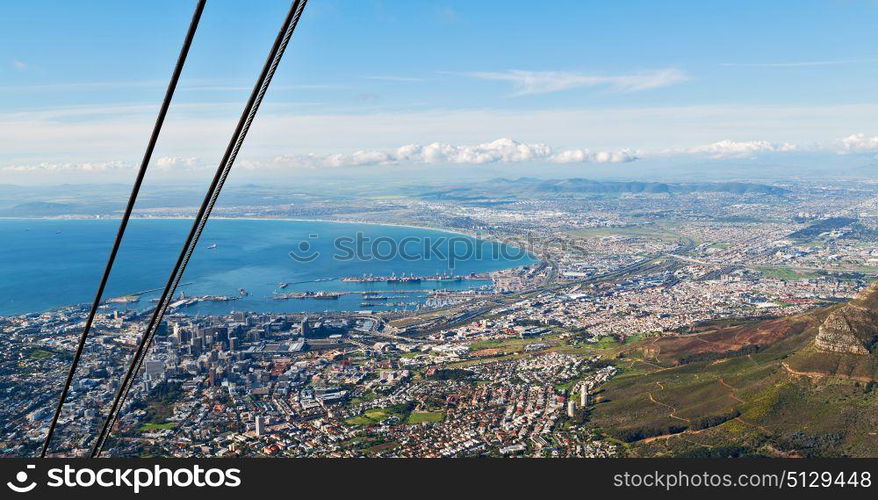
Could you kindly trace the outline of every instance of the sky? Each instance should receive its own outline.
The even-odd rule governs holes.
[[[717,173],[743,177],[770,170],[788,176],[842,172],[874,177],[878,169],[878,2],[871,0],[686,1],[607,0],[551,1],[310,0],[232,176],[239,180],[396,176],[406,174],[438,177],[531,175],[635,178]],[[0,23],[0,185],[122,182],[133,178],[195,4],[194,0],[154,0],[147,2],[33,0],[6,4]],[[215,167],[289,4],[279,0],[209,0],[154,158],[152,176],[158,183],[202,179]]]

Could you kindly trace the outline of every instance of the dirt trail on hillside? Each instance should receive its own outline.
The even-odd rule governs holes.
[[[729,397],[742,404],[746,403],[744,400],[737,396],[738,389],[725,382],[723,378],[719,378],[718,380],[720,384],[729,389],[730,391]]]
[[[671,410],[669,414],[670,417],[679,420],[686,422],[687,424],[691,424],[691,420],[684,418],[676,416],[677,409],[674,407],[665,403],[659,401],[655,399],[652,393],[649,393],[649,399],[654,403],[665,407]],[[655,383],[657,384],[661,391],[665,390],[664,386],[660,382],[656,381]]]
[[[874,379],[867,377],[854,376],[839,374],[838,373],[830,374],[818,372],[812,372],[795,370],[788,365],[784,360],[781,364],[786,371],[792,375],[797,376],[803,376],[818,379],[835,377],[854,381],[865,382],[865,383],[878,381]]]

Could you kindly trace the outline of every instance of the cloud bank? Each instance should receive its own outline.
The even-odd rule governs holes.
[[[600,164],[607,163],[626,163],[635,161],[640,158],[636,153],[629,149],[625,149],[618,151],[606,151],[592,152],[586,149],[575,149],[562,151],[550,157],[550,161],[561,164],[578,163],[596,163]]]
[[[878,136],[868,137],[862,133],[854,134],[840,140],[841,148],[840,153],[865,153],[878,151]]]
[[[548,164],[565,165],[588,164],[624,164],[647,158],[692,156],[696,158],[727,159],[754,158],[764,153],[815,152],[836,152],[842,154],[864,154],[878,152],[878,137],[859,133],[833,141],[825,142],[804,148],[788,142],[773,142],[762,140],[737,141],[723,140],[703,145],[644,152],[629,148],[614,150],[595,150],[580,148],[555,150],[547,144],[522,142],[508,138],[501,138],[481,144],[454,144],[439,142],[424,144],[410,144],[391,149],[359,150],[349,153],[323,153],[289,154],[259,159],[241,159],[238,168],[250,170],[264,170],[293,168],[322,169],[406,165],[459,165]],[[24,173],[32,172],[59,173],[111,173],[135,168],[135,164],[130,161],[111,160],[100,162],[49,162],[14,164],[0,167],[0,171]],[[154,160],[154,168],[161,172],[187,172],[216,167],[198,156],[165,156]]]
[[[131,168],[131,165],[126,162],[120,161],[109,161],[105,162],[92,162],[74,163],[70,162],[60,163],[45,162],[30,164],[9,165],[2,168],[0,170],[12,172],[68,172],[101,173],[124,170]]]
[[[550,146],[539,143],[523,143],[507,138],[501,138],[491,142],[474,145],[455,145],[437,142],[424,145],[418,144],[405,145],[393,150],[360,150],[349,154],[309,155],[282,155],[273,159],[275,166],[316,168],[321,167],[349,167],[375,165],[413,164],[466,164],[479,165],[546,161],[554,163],[623,163],[636,160],[637,156],[629,150],[592,152],[586,149],[563,150],[555,154]],[[254,169],[260,165],[253,165]]]
[[[467,74],[472,77],[485,80],[494,80],[511,82],[515,89],[515,96],[550,93],[583,87],[607,87],[614,91],[625,92],[636,92],[678,84],[689,79],[684,73],[676,69],[671,68],[627,75],[607,76],[586,75],[581,73],[557,71],[548,71],[544,72],[534,71],[514,70],[503,72],[477,72]]]
[[[799,149],[796,145],[787,142],[781,143],[773,143],[761,140],[743,141],[722,140],[717,142],[705,145],[671,150],[671,153],[698,154],[705,154],[715,159],[732,158],[750,158],[755,156],[760,153],[775,152],[790,152]]]

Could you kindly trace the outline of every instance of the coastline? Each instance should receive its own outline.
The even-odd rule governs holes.
[[[309,223],[342,224],[368,226],[379,229],[383,226],[401,228],[431,232],[444,238],[456,235],[462,237],[484,242],[495,242],[502,245],[509,245],[497,239],[489,239],[462,231],[456,230],[448,230],[440,228],[419,226],[411,224],[403,224],[368,222],[349,220],[302,219],[286,217],[282,218],[262,217],[216,217],[217,220],[271,221]],[[44,222],[48,223],[62,221],[82,222],[87,221],[105,221],[109,225],[111,221],[118,221],[120,217],[2,217],[0,221],[4,220],[22,223],[33,222],[37,224]],[[57,310],[78,305],[76,302],[65,302],[45,308],[28,309],[17,312],[10,312],[2,314],[2,316],[24,314]],[[538,258],[527,252],[529,262],[514,264],[499,270],[487,271],[488,273],[515,268],[524,265],[534,265],[539,262]],[[193,217],[138,217],[137,220],[180,221],[192,220]],[[123,297],[127,292],[122,294]]]
[[[473,238],[477,240],[509,246],[517,249],[518,247],[496,237],[485,237],[486,235],[458,229],[386,222],[377,222],[350,220],[340,220],[309,218],[272,217],[259,217],[247,216],[243,217],[211,216],[212,220],[232,220],[273,221],[308,222],[343,224],[354,224],[376,226],[404,228],[437,232]],[[40,217],[0,217],[0,221],[5,220],[34,220],[57,221],[85,221],[120,220],[122,217],[112,216],[44,216]],[[193,220],[195,217],[175,216],[139,216],[130,218],[133,220]],[[539,262],[543,261],[537,256],[528,251],[528,256]]]
[[[255,217],[251,216],[241,217],[219,216],[211,216],[211,220],[237,220],[270,221],[312,222],[346,224],[356,224],[377,226],[398,227],[441,232],[478,238],[477,234],[470,233],[463,230],[447,228],[385,222],[379,222],[348,220],[341,220],[306,218],[274,217]],[[112,216],[43,216],[39,217],[0,217],[0,221],[5,220],[18,220],[22,221],[29,220],[52,221],[85,221],[120,220],[122,217]],[[175,216],[133,216],[130,220],[193,220],[195,217]]]

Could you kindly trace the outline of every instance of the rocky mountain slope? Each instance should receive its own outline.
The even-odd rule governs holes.
[[[603,387],[589,416],[591,425],[609,437],[621,441],[632,456],[845,456],[878,457],[878,282],[850,301],[790,317],[704,325],[691,334],[642,341],[620,348],[610,355],[623,372]]]
[[[878,341],[878,281],[864,291],[855,299],[831,312],[820,326],[815,341],[815,348],[824,351],[862,355],[869,355]]]

